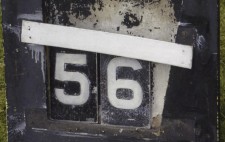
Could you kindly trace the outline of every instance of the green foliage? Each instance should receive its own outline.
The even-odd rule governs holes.
[[[220,135],[221,140],[219,141],[224,142],[225,142],[225,110],[225,0],[220,0],[220,84],[221,102],[220,108],[221,112],[221,127],[220,132],[221,130],[221,137]]]

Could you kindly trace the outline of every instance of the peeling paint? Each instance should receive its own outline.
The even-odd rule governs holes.
[[[175,19],[174,13],[173,6],[170,1],[161,0],[163,1],[156,0],[146,1],[136,1],[132,0],[126,1],[106,0],[102,3],[101,10],[96,10],[96,6],[97,7],[101,6],[97,3],[91,5],[89,4],[86,6],[89,7],[89,12],[91,12],[91,15],[87,16],[81,20],[74,12],[73,5],[77,5],[80,3],[72,0],[69,2],[57,2],[54,0],[52,0],[54,4],[53,4],[51,9],[53,14],[51,18],[57,24],[73,26],[80,28],[91,29],[110,32],[115,33],[126,34],[143,37],[161,40],[166,41],[175,41],[170,35],[175,35],[177,31],[178,24]],[[156,27],[160,28],[160,30],[154,28]],[[148,29],[152,29],[151,33]],[[73,4],[68,4],[73,1]],[[83,8],[83,5],[79,6]],[[84,14],[80,14],[81,17]],[[125,18],[128,21],[124,21]]]

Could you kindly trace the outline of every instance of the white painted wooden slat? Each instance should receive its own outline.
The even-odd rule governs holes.
[[[144,38],[131,36],[112,33],[83,29],[56,25],[27,21],[23,21],[22,28],[21,41],[26,43],[30,43],[63,48],[74,49],[93,52],[126,57],[149,61],[154,62],[176,66],[191,69],[192,65],[193,52],[193,48],[190,46],[173,43],[162,41]]]

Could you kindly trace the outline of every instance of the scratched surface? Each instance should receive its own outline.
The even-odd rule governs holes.
[[[121,141],[121,139],[129,141],[184,141],[207,142],[213,142],[217,140],[216,130],[217,122],[217,106],[216,101],[218,93],[218,79],[217,75],[218,71],[217,64],[218,59],[217,40],[217,1],[205,0],[141,0],[88,0],[84,1],[80,0],[70,0],[66,1],[56,0],[45,0],[42,6],[42,0],[22,0],[18,1],[8,0],[2,0],[3,18],[4,43],[5,53],[7,93],[8,115],[8,133],[10,142],[39,141],[104,141]],[[136,139],[135,136],[140,135],[138,129],[126,136],[111,127],[104,129],[95,125],[90,127],[87,125],[77,125],[72,122],[59,122],[53,121],[47,117],[46,102],[48,89],[46,87],[46,83],[48,86],[48,77],[46,73],[45,49],[41,46],[24,44],[20,42],[21,24],[22,19],[37,21],[41,21],[63,25],[130,35],[162,40],[192,45],[194,50],[193,69],[191,70],[183,69],[151,63],[152,72],[151,77],[153,81],[151,85],[153,100],[151,125],[157,128],[161,125],[162,134],[158,131],[150,131],[150,135],[146,138]],[[31,109],[35,111],[32,115],[29,113]],[[126,127],[122,132],[130,131]],[[35,110],[42,109],[43,113]],[[120,133],[120,138],[115,135]]]

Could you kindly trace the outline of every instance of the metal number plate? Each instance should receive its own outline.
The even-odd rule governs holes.
[[[146,62],[138,60],[120,57],[104,55],[101,55],[100,59],[101,61],[100,65],[101,79],[101,111],[101,121],[103,124],[118,125],[128,126],[145,127],[150,127],[150,83],[150,66],[149,62]]]

